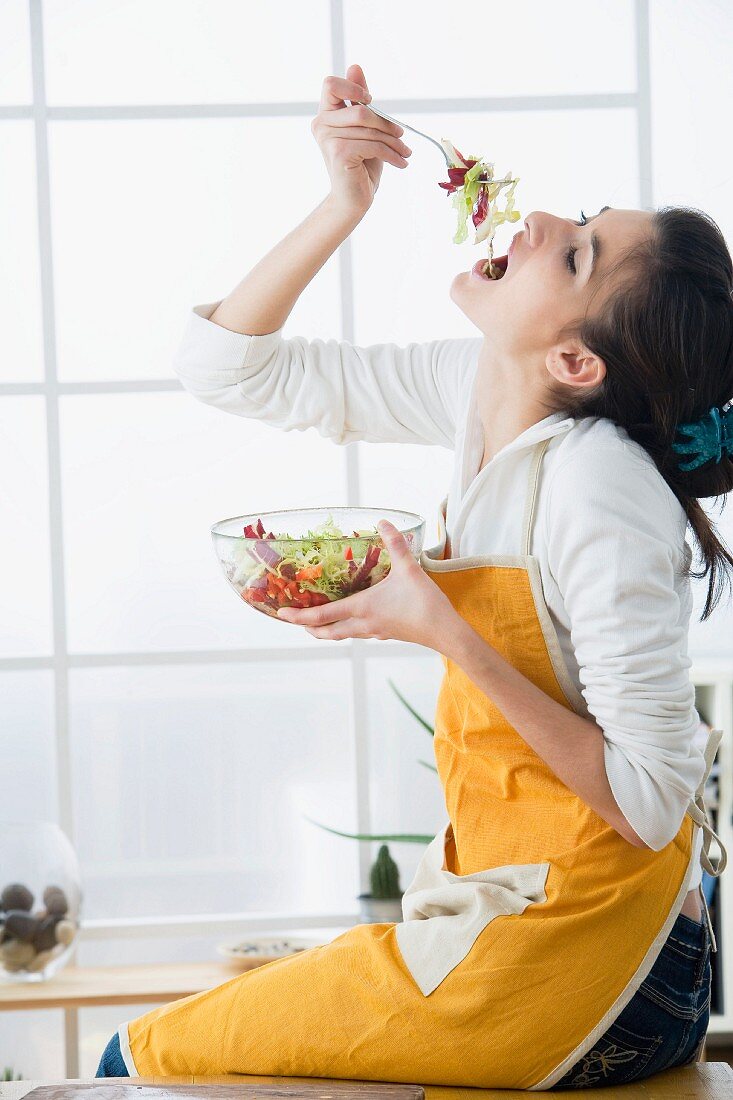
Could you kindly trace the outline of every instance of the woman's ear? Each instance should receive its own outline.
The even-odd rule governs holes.
[[[606,369],[605,362],[584,345],[575,340],[552,346],[547,354],[545,364],[548,371],[557,381],[564,385],[586,389],[591,389],[601,384],[605,377]]]

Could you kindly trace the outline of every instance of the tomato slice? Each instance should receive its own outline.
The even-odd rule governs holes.
[[[326,594],[318,592],[312,592],[311,595],[312,602],[312,606],[321,605],[325,603],[331,602]]]
[[[322,575],[323,567],[321,563],[316,565],[303,567],[295,573],[295,579],[300,580],[312,580],[316,579]]]

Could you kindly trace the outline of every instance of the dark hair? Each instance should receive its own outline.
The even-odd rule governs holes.
[[[701,579],[710,571],[706,604],[700,621],[707,619],[717,605],[726,579],[730,587],[733,558],[698,499],[723,497],[733,489],[733,457],[724,453],[720,463],[710,460],[688,472],[679,468],[693,457],[672,451],[672,444],[688,437],[675,436],[679,423],[696,421],[713,406],[721,407],[733,398],[733,262],[722,233],[712,217],[695,208],[665,206],[653,212],[650,234],[624,252],[601,285],[621,272],[621,277],[598,314],[589,308],[584,318],[564,327],[562,335],[572,334],[606,363],[604,381],[588,393],[554,382],[550,384],[548,408],[573,416],[605,416],[624,428],[630,437],[645,448],[684,509],[696,539],[704,567],[695,573],[687,564],[686,575]]]

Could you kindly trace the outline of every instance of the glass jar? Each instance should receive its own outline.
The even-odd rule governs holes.
[[[0,979],[13,982],[41,981],[50,978],[64,966],[70,956],[79,926],[81,900],[80,873],[76,854],[66,835],[55,823],[42,821],[0,823]]]

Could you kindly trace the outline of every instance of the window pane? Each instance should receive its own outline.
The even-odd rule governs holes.
[[[239,0],[217,0],[215,7],[207,0],[154,0],[128,0],[124,3],[100,3],[96,0],[44,0],[45,46],[49,103],[64,103],[189,103],[286,101],[319,98],[321,81],[330,71],[330,36],[327,0],[279,0],[278,4],[244,3]]]
[[[0,347],[3,363],[2,381],[39,381],[43,375],[43,354],[37,221],[34,133],[32,122],[20,121],[0,121],[0,238],[3,243],[4,260],[0,265]]]
[[[345,3],[346,58],[358,58],[376,104],[386,97],[473,97],[634,91],[636,86],[634,49],[635,35],[632,0],[619,0],[611,5],[601,0],[563,0],[562,4],[541,4],[534,0],[515,0],[509,5],[450,10],[443,0],[403,0],[398,5],[386,0],[370,0],[370,4]],[[432,135],[433,131],[417,123],[420,129]]]
[[[357,343],[398,342],[479,335],[448,295],[455,274],[468,270],[479,257],[488,255],[487,245],[472,246],[474,231],[469,219],[468,240],[461,245],[452,243],[458,218],[447,193],[438,187],[438,181],[447,179],[437,150],[416,138],[408,143],[414,151],[406,170],[386,166],[374,205],[353,233]],[[466,155],[482,153],[495,161],[497,176],[511,171],[520,179],[514,199],[522,217],[538,208],[577,219],[581,207],[589,214],[606,204],[618,207],[638,207],[638,177],[635,111],[619,110],[469,114],[440,114],[421,116],[417,124],[428,133],[451,139]],[[521,221],[500,226],[495,239],[495,254],[504,254],[512,237],[522,226]]]
[[[360,451],[361,499],[378,507],[397,508],[417,513],[426,519],[424,543],[426,549],[434,545],[438,538],[438,511],[441,500],[448,494],[454,461],[454,453],[448,449],[436,446],[409,445],[389,443],[383,444],[358,444]]]
[[[443,670],[439,655],[423,649],[425,655],[397,658],[370,657],[367,663],[369,714],[370,811],[372,833],[415,833],[434,836],[447,820],[444,797],[437,773],[420,762],[435,765],[433,738],[407,710],[388,683],[390,679],[407,701],[430,725],[434,724],[436,702]],[[426,846],[409,842],[389,842],[390,851],[400,870],[400,887],[407,889]],[[374,858],[378,849],[375,843]]]
[[[4,0],[0,6],[0,103],[18,105],[27,104],[32,101],[32,88],[30,54],[30,39],[28,9],[28,0]]]
[[[171,377],[171,358],[192,305],[224,297],[261,258],[320,202],[327,192],[327,173],[306,119],[271,119],[57,123],[50,128],[59,373],[63,379]],[[288,320],[288,331],[302,335],[338,335],[339,302],[336,257],[332,257],[300,298]],[[263,178],[261,165],[281,165],[285,149],[298,172],[297,186],[275,167]]]
[[[40,397],[0,397],[0,468],[3,472],[3,491],[0,495],[0,528],[2,535],[0,590],[0,656],[27,656],[51,653],[52,645],[47,469],[44,400]]]
[[[3,1065],[13,1066],[17,1074],[22,1074],[25,1081],[31,1080],[62,1081],[65,1076],[63,1023],[64,1017],[61,1009],[8,1012],[0,1013],[0,1057]]]
[[[729,140],[721,140],[721,129],[727,129],[730,104],[733,100],[733,67],[731,63],[731,45],[733,41],[733,6],[724,0],[699,0],[694,4],[654,0],[650,5],[650,31],[654,190],[655,204],[690,205],[706,211],[715,219],[729,243],[733,240],[733,206],[730,195],[733,172],[733,147]],[[680,79],[680,58],[686,73],[694,73],[694,95],[688,82]]]
[[[340,644],[315,638],[302,628],[279,622],[246,606],[228,584],[215,557],[210,537],[210,525],[223,518],[253,512],[345,501],[345,452],[310,429],[304,433],[284,431],[204,405],[186,393],[70,396],[62,399],[62,436],[69,644],[73,651],[108,652],[112,651]]]
[[[86,917],[101,917],[267,910],[321,912],[357,910],[358,864],[354,843],[308,823],[306,816],[330,827],[356,832],[353,753],[349,722],[349,662],[316,661],[294,662],[73,670],[70,680],[77,847],[85,883]]]
[[[0,737],[2,768],[2,821],[8,821],[57,820],[57,792],[56,785],[52,672],[44,670],[0,671]]]

